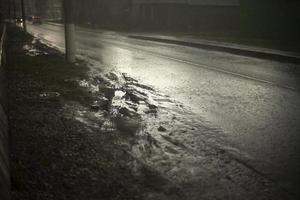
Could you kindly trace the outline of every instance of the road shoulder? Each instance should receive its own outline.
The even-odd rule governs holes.
[[[109,97],[113,90],[105,87],[96,93],[86,88],[87,74],[89,70],[83,63],[79,62],[75,65],[65,64],[63,56],[58,52],[43,45],[29,35],[25,35],[17,29],[10,29],[10,33],[8,53],[9,103],[9,113],[11,144],[12,199],[116,199],[125,200],[142,199],[145,194],[154,191],[153,193],[160,193],[164,192],[143,181],[149,177],[154,181],[167,184],[168,181],[164,180],[153,172],[142,165],[137,164],[133,157],[121,148],[122,143],[119,136],[120,132],[115,129],[111,123],[111,117],[108,111],[110,102],[103,97]],[[132,169],[138,165],[142,172],[138,174]],[[96,103],[100,95],[104,101]]]

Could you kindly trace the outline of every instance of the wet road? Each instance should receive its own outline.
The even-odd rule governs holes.
[[[195,127],[193,133],[189,138],[181,135],[187,131],[176,133],[182,144],[194,142],[194,146],[200,145],[202,139],[212,138],[236,159],[257,173],[277,183],[292,192],[296,192],[300,171],[300,69],[299,65],[233,55],[226,53],[210,51],[174,45],[128,39],[124,33],[94,31],[89,29],[78,28],[77,35],[78,58],[87,60],[92,67],[103,72],[113,71],[126,74],[143,84],[151,86],[174,102],[183,105],[186,111],[182,112],[171,108],[167,111],[168,104],[163,103],[159,104],[162,108],[166,108],[161,118],[149,119],[149,123],[162,123],[169,130],[185,127]],[[40,26],[28,25],[29,31],[46,42],[63,51],[64,47],[63,26],[45,24]],[[184,125],[179,123],[173,124],[165,118],[170,115],[178,115]],[[201,123],[210,128],[207,134],[215,135],[202,138],[200,130]],[[150,126],[149,131],[155,131],[153,127]],[[167,141],[169,136],[163,136]],[[158,97],[153,100],[159,102]]]

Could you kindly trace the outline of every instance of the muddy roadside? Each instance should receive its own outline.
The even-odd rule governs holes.
[[[181,196],[176,187],[167,180],[138,161],[123,148],[124,144],[129,144],[133,141],[132,137],[141,126],[141,119],[139,115],[130,111],[135,108],[116,110],[112,108],[114,96],[122,95],[122,91],[116,91],[115,86],[108,81],[114,79],[115,74],[110,74],[105,78],[97,77],[93,81],[98,83],[102,87],[92,87],[91,82],[87,82],[90,72],[84,62],[78,61],[75,65],[65,64],[63,56],[59,52],[44,45],[29,35],[25,35],[17,28],[9,27],[7,70],[9,85],[9,113],[11,148],[12,199],[123,199],[151,199],[155,198],[162,199],[166,196],[177,198]],[[154,112],[155,105],[150,106],[149,112]]]
[[[218,127],[198,116],[185,106],[170,97],[160,93],[150,86],[144,85],[126,74],[112,71],[103,73],[90,68],[86,62],[78,60],[74,65],[65,64],[63,54],[45,45],[39,40],[23,33],[15,28],[9,28],[7,75],[9,82],[9,112],[11,143],[11,157],[13,192],[13,199],[133,199],[181,200],[240,199],[294,199],[292,195],[269,177],[252,167],[253,158],[236,148],[226,140],[226,134]]]

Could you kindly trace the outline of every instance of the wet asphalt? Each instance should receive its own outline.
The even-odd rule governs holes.
[[[240,175],[250,173],[276,184],[292,193],[297,193],[297,185],[299,185],[300,159],[300,66],[296,64],[239,56],[221,52],[203,50],[195,48],[139,40],[127,38],[125,33],[120,33],[109,31],[96,31],[89,29],[77,28],[77,58],[86,60],[92,68],[101,73],[113,72],[117,74],[125,74],[143,84],[154,88],[156,92],[148,91],[144,88],[140,88],[140,94],[145,94],[159,108],[157,114],[151,117],[144,115],[144,120],[147,124],[143,131],[150,133],[151,137],[158,141],[160,147],[153,150],[152,156],[144,156],[140,151],[140,146],[147,146],[142,139],[137,146],[133,145],[132,152],[156,169],[164,173],[171,179],[183,181],[192,188],[189,184],[197,185],[197,180],[210,178],[216,174],[223,174],[225,178],[222,184],[217,179],[214,188],[224,188],[229,191],[234,178],[239,177],[237,181],[241,186],[242,190],[247,190],[247,185],[255,184],[250,175]],[[55,48],[64,51],[64,35],[63,27],[59,25],[44,24],[39,26],[28,25],[29,32]],[[191,199],[198,197],[196,190],[190,190]],[[220,169],[220,165],[227,165],[230,169]],[[227,157],[237,164],[228,164]],[[161,125],[164,129],[158,129]]]

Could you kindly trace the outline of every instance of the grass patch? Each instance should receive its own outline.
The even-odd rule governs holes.
[[[88,69],[82,62],[77,65],[73,64],[68,64],[64,61],[64,57],[62,55],[54,54],[55,55],[29,56],[23,55],[15,57],[18,61],[14,62],[13,69],[20,72],[24,75],[30,76],[34,81],[38,82],[42,85],[47,85],[47,88],[50,88],[54,91],[59,93],[63,97],[67,99],[76,100],[84,104],[88,98],[89,100],[90,95],[86,89],[79,86],[78,84],[78,80],[83,80],[88,78],[87,73]],[[48,91],[40,91],[43,92],[50,92]]]

